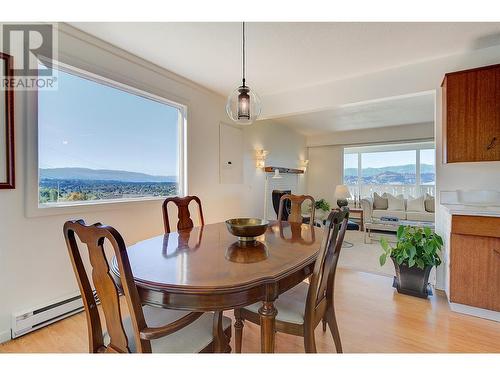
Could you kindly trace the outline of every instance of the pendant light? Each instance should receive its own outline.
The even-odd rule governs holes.
[[[245,76],[245,31],[245,22],[242,22],[242,29],[242,85],[237,88],[228,98],[226,106],[226,111],[229,117],[235,122],[242,125],[250,125],[258,118],[261,112],[261,104],[260,97],[246,85]]]

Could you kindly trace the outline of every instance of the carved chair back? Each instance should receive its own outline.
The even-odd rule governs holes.
[[[170,233],[171,231],[168,214],[168,206],[169,202],[173,202],[177,206],[178,212],[178,217],[177,230],[189,229],[194,227],[194,223],[193,223],[189,209],[189,205],[191,201],[195,201],[198,204],[200,223],[202,227],[204,225],[204,221],[202,209],[201,200],[196,196],[187,196],[185,197],[171,197],[164,200],[162,207],[165,233]]]
[[[338,261],[348,222],[349,212],[348,208],[344,207],[340,209],[331,210],[325,225],[322,242],[310,281],[306,302],[305,317],[305,324],[314,329],[315,323],[324,315],[325,309],[333,308],[334,281]]]
[[[120,281],[129,311],[134,333],[137,352],[151,352],[151,346],[149,340],[142,340],[139,334],[146,326],[145,320],[138,292],[134,282],[123,238],[114,228],[98,223],[87,226],[83,220],[69,221],[64,224],[64,235],[73,267],[80,289],[86,313],[89,339],[89,353],[102,353],[106,352],[125,353],[130,352],[128,340],[124,328],[119,299],[119,291],[110,273],[110,267],[104,251],[104,244],[106,240],[110,243],[114,251],[120,272]],[[86,245],[92,270],[92,280],[100,301],[106,324],[107,331],[111,342],[105,347],[99,313],[90,282],[86,272],[76,237]]]
[[[309,195],[302,195],[284,194],[280,199],[279,209],[278,214],[278,221],[281,221],[284,216],[284,210],[286,206],[285,202],[288,200],[291,202],[290,212],[288,216],[288,222],[302,223],[303,219],[302,214],[302,204],[308,199],[311,203],[311,212],[310,223],[314,225],[315,211],[315,201],[313,197]]]

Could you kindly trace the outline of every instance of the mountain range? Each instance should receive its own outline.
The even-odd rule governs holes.
[[[362,168],[362,175],[366,177],[380,175],[388,172],[392,173],[405,174],[415,174],[415,164],[408,164],[406,165],[392,166],[376,168]],[[435,168],[433,165],[425,164],[420,164],[420,171],[422,174],[427,173],[435,173]],[[357,168],[347,168],[343,171],[345,176],[357,176],[358,170]]]
[[[84,180],[107,181],[140,182],[177,182],[177,176],[163,176],[151,175],[143,173],[118,170],[92,169],[86,168],[76,168],[70,167],[68,168],[39,168],[39,179],[46,179],[69,180]]]

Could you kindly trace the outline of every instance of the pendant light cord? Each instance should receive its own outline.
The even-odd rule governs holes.
[[[243,72],[242,77],[243,75],[243,86],[245,86],[245,22],[243,22],[242,25],[242,39],[243,55],[242,53],[243,58],[242,69],[243,67]]]

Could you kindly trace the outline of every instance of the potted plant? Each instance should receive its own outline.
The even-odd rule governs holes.
[[[423,298],[426,298],[433,293],[428,282],[430,273],[433,267],[441,264],[439,253],[443,245],[443,239],[429,228],[420,228],[408,226],[399,226],[397,233],[397,242],[395,247],[391,247],[384,237],[380,241],[383,251],[379,259],[381,265],[384,265],[389,256],[392,260],[395,267],[396,275],[392,286],[397,288],[398,292]]]
[[[315,202],[315,210],[320,211],[316,213],[316,217],[321,220],[323,220],[330,211],[331,209],[330,205],[325,199],[321,199]]]

